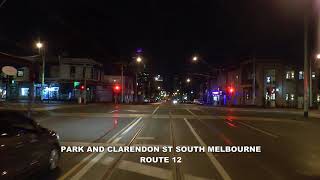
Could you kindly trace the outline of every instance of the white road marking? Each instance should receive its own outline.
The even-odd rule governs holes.
[[[215,157],[213,154],[206,151],[206,155],[207,155],[211,162],[216,168],[219,173],[224,180],[231,180],[231,178],[220,163]],[[200,145],[206,147],[208,147],[200,137],[195,131],[191,125],[185,117],[184,120],[188,126],[190,130],[196,138]]]
[[[77,170],[78,170],[79,167],[86,163],[89,159],[93,157],[96,153],[92,153],[83,159],[77,164],[72,168],[60,177],[59,180],[63,180],[65,179]],[[78,171],[75,175],[79,180],[93,165],[91,162],[91,165],[89,160],[89,163]],[[118,135],[124,131],[127,128],[135,122],[135,118],[134,120],[117,133],[105,143],[110,144],[116,137]],[[95,158],[90,161],[96,161],[102,158],[106,153],[107,152],[103,152],[103,153],[98,154]]]
[[[111,144],[115,144],[119,142],[120,141],[122,137],[118,137],[115,139],[114,140]]]
[[[279,136],[273,134],[260,129],[255,127],[243,122],[237,121],[236,122],[242,125],[252,129],[259,132],[272,137],[274,138],[278,138]]]
[[[143,164],[129,161],[123,160],[122,159],[117,167],[119,169],[132,172],[143,175],[157,178],[162,179],[172,179],[174,178],[171,170],[166,169],[148,165]],[[188,174],[184,174],[185,179],[188,180],[210,180],[207,178],[199,177]]]
[[[91,167],[103,157],[105,153],[100,153],[91,160],[90,160],[88,164],[87,164],[79,171],[70,179],[72,180],[77,180],[81,178]]]
[[[121,160],[117,168],[124,170],[141,174],[148,176],[157,178],[162,179],[169,179],[173,177],[172,172],[169,170],[164,169],[152,166],[150,166],[138,163],[122,160]]]
[[[85,163],[96,154],[94,153],[92,153],[83,159],[77,164],[62,176],[57,179],[59,180],[63,180],[67,178],[69,176],[75,171],[82,165]]]
[[[108,166],[112,164],[112,163],[115,159],[115,158],[107,156],[107,157],[102,160],[102,164]]]
[[[112,110],[114,111],[110,111],[110,113],[118,112],[120,110]]]
[[[109,145],[116,146],[123,146],[126,144],[110,144],[99,142],[82,142],[68,141],[67,141],[60,142],[60,145],[63,146],[82,146],[86,147],[91,146],[111,146]]]
[[[126,126],[111,137],[106,143],[109,144],[110,143],[118,136],[126,129],[134,123],[137,118],[136,118]]]
[[[184,180],[211,180],[207,178],[199,177],[187,174],[184,174]]]
[[[139,118],[128,128],[120,135],[124,135],[128,132],[138,123],[139,123],[142,118],[141,116],[140,118]]]
[[[198,116],[190,110],[188,109],[186,109],[191,115],[197,118],[198,118]]]
[[[154,140],[156,138],[154,137],[138,137],[135,139],[140,140]]]
[[[155,107],[157,108],[152,112],[152,116],[153,115],[156,113],[160,106]]]
[[[125,111],[132,112],[139,112],[136,110],[127,110]]]
[[[107,154],[107,151],[103,151],[105,152],[99,154],[87,164],[74,175],[71,179],[72,180],[77,180],[79,179],[91,169],[93,165],[97,162],[104,156]],[[128,127],[126,125],[127,129],[120,134],[121,135],[110,142],[112,144],[113,144],[117,143],[123,136],[124,135],[143,118],[140,117],[132,124]],[[107,142],[108,144],[110,140],[108,140]]]

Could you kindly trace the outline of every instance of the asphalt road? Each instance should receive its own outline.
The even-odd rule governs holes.
[[[292,112],[285,112],[245,109],[217,108],[194,105],[177,105],[165,104],[143,105],[110,105],[99,104],[73,108],[63,108],[50,111],[46,117],[37,118],[41,125],[59,132],[62,146],[82,146],[86,148],[90,146],[119,147],[129,146],[136,147],[157,147],[161,148],[170,146],[174,148],[180,146],[190,147],[199,146],[261,146],[261,153],[210,153],[206,152],[192,153],[173,152],[145,153],[120,153],[104,152],[92,153],[88,152],[80,153],[63,152],[58,170],[50,174],[41,175],[40,179],[89,179],[135,179],[139,180],[150,179],[178,179],[193,180],[212,179],[237,180],[308,179],[320,179],[320,119],[304,120],[302,115]],[[158,157],[157,161],[162,157],[169,157],[169,163],[140,163],[140,157]]]

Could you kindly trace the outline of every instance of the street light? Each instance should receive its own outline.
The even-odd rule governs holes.
[[[44,81],[45,76],[44,78],[45,74],[45,60],[44,56],[41,52],[41,50],[43,47],[43,43],[39,41],[36,43],[36,47],[38,48],[39,55],[42,60],[42,66],[41,81],[41,93],[40,97],[42,98],[44,89],[44,82],[45,80]]]
[[[43,45],[41,42],[37,42],[36,45],[37,48],[40,49],[44,46]]]
[[[320,60],[320,53],[316,55],[316,59],[319,60]]]
[[[191,79],[189,78],[187,78],[186,82],[189,83],[191,82]]]
[[[161,88],[162,87],[158,86],[157,89],[160,90]]]
[[[138,63],[142,62],[142,59],[139,55],[136,59],[137,63]]]
[[[191,59],[195,62],[198,61],[198,57],[196,56],[195,56]]]

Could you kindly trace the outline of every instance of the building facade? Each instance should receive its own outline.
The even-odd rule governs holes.
[[[250,105],[268,107],[286,107],[303,108],[303,85],[304,77],[303,66],[286,64],[287,63],[281,63],[281,60],[277,59],[258,59],[250,58],[240,63],[240,65],[234,68],[228,68],[218,74],[215,87],[219,87],[213,91],[213,102],[217,105],[239,105],[246,106]],[[316,66],[311,66],[310,77],[311,81],[310,92],[310,106],[315,107],[317,106],[320,100],[319,93],[319,73]]]

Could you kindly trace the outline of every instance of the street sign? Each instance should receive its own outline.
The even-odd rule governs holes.
[[[7,75],[9,76],[13,76],[17,75],[17,69],[11,66],[5,66],[3,67],[2,68],[2,72]]]

